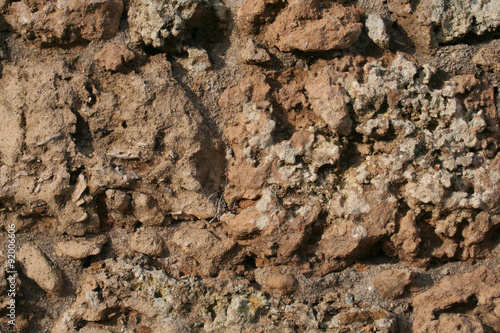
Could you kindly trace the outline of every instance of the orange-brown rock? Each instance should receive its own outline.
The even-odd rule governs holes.
[[[29,40],[33,40],[42,44],[69,44],[85,40],[108,39],[112,37],[117,33],[123,8],[122,0],[89,1],[75,0],[67,0],[58,2],[49,1],[45,2],[14,2],[8,9],[5,20],[14,30]]]
[[[233,240],[223,236],[215,234],[205,229],[201,229],[196,227],[185,226],[187,227],[180,228],[174,233],[171,239],[171,242],[180,248],[183,256],[194,259],[198,262],[200,273],[206,276],[212,276],[217,273],[223,257],[232,249],[235,244]]]
[[[284,9],[280,9],[285,5],[278,1],[251,0],[245,3],[238,11],[239,26],[242,31],[254,33],[262,28],[261,36],[268,46],[274,46],[285,52],[296,50],[308,52],[322,51],[348,48],[358,40],[363,25],[361,21],[361,11],[354,7],[348,7],[335,3],[325,8],[323,1],[311,0],[303,1],[299,0],[289,1]],[[259,27],[268,21],[277,12],[276,16],[272,23]]]
[[[411,283],[412,277],[412,272],[407,269],[389,269],[382,272],[371,280],[373,284],[381,294],[384,297],[392,299],[395,299],[403,295],[407,286]]]
[[[341,135],[347,135],[351,132],[352,122],[349,112],[349,106],[350,98],[344,89],[335,84],[335,77],[336,73],[332,67],[326,67],[317,72],[310,75],[305,86],[309,99],[311,102],[313,111],[325,121],[334,133]]]
[[[282,51],[289,51],[298,50],[307,52],[322,51],[348,48],[358,40],[363,25],[360,23],[361,13],[358,9],[351,7],[345,7],[339,4],[333,3],[331,8],[321,11],[315,8],[318,1],[303,1],[298,0],[289,2],[288,8],[278,14],[274,22],[265,28],[263,38],[269,46],[275,46]]]
[[[230,234],[237,239],[246,239],[261,233],[269,234],[274,229],[279,227],[283,220],[286,212],[279,205],[276,195],[270,191],[265,191],[262,196],[262,198],[255,204],[257,205],[245,209],[239,214],[227,222],[227,229]]]
[[[500,73],[500,50],[490,47],[482,47],[476,54],[472,59],[474,63],[486,71],[492,71]]]
[[[25,243],[20,249],[18,255],[19,260],[22,265],[24,273],[26,276],[34,281],[43,289],[47,292],[56,294],[61,292],[64,286],[63,281],[63,276],[61,272],[47,257],[39,248],[38,246],[32,243]]]
[[[298,283],[296,279],[290,270],[282,269],[275,267],[273,268],[268,268],[260,270],[256,272],[256,281],[264,287],[264,289],[270,292],[276,292],[280,294],[285,295],[293,293],[298,287]]]
[[[156,257],[161,255],[164,249],[165,245],[163,240],[154,230],[148,229],[137,230],[130,240],[130,247],[135,251],[152,257]]]
[[[500,282],[496,274],[484,266],[479,266],[471,273],[467,273],[462,275],[445,277],[437,284],[428,290],[414,297],[413,302],[415,317],[413,324],[413,331],[417,333],[450,331],[457,332],[484,332],[483,327],[488,326],[495,331],[500,331],[500,312],[498,307],[500,303]]]
[[[422,241],[419,235],[418,230],[415,224],[415,213],[410,210],[400,219],[399,228],[398,232],[391,237],[392,244],[396,247],[393,250],[401,260],[410,262],[414,261],[419,251],[419,245]]]
[[[101,66],[107,70],[114,71],[118,71],[122,69],[126,64],[134,60],[135,56],[133,52],[124,45],[111,42],[106,44],[100,51],[96,53],[94,58],[97,63]]]
[[[283,0],[246,0],[238,10],[237,17],[238,28],[243,32],[250,33],[257,33],[265,23],[275,17],[284,4]]]
[[[499,267],[500,186],[499,51],[500,6],[498,0],[125,0],[0,0],[0,235],[0,313],[8,315],[9,292],[16,291],[16,325],[20,331],[61,333],[158,332],[372,332],[391,333],[412,331],[441,332],[500,332]],[[14,284],[5,266],[12,265],[14,252],[19,260],[19,277]],[[2,317],[0,332],[9,331],[8,318]]]
[[[82,259],[86,258],[90,256],[98,255],[101,251],[103,246],[108,240],[105,236],[98,236],[98,237],[86,239],[75,239],[67,241],[60,242],[56,244],[56,252],[59,256],[63,256],[68,257],[72,259]]]
[[[364,332],[378,332],[391,333],[396,331],[397,327],[397,321],[394,315],[389,312],[379,308],[372,310],[355,308],[348,311],[337,314],[329,321],[328,326],[329,329],[335,331],[340,331],[347,328],[351,331]]]
[[[368,252],[374,244],[385,236],[393,232],[396,211],[398,204],[394,197],[387,193],[383,196],[378,196],[376,192],[366,192],[362,197],[357,191],[350,191],[338,196],[330,202],[328,219],[329,223],[320,240],[318,252],[322,254],[326,259],[321,274],[325,274],[335,270],[341,269],[355,257]]]

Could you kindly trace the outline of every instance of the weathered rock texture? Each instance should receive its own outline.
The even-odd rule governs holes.
[[[123,9],[123,4],[121,0],[100,0],[92,1],[69,0],[65,1],[28,1],[12,2],[4,16],[7,24],[15,31],[28,40],[38,42],[42,44],[69,44],[86,40],[108,39],[113,37],[118,31],[121,16]]]
[[[416,296],[412,301],[415,308],[415,318],[413,326],[415,332],[432,332],[446,330],[469,332],[499,331],[500,327],[500,312],[499,308],[500,286],[497,276],[483,265],[474,272],[453,277],[447,277],[427,291]],[[464,312],[454,313],[453,308],[458,309],[464,307]],[[466,303],[473,303],[475,307],[468,307]]]
[[[392,11],[395,19],[398,21],[415,42],[416,45],[423,48],[434,48],[442,44],[451,43],[455,43],[468,38],[476,38],[493,32],[497,32],[500,24],[500,3],[495,0],[488,0],[484,1],[478,0],[468,1],[458,0],[442,1],[424,0],[415,5],[410,1],[406,0],[390,0],[387,5],[390,11]]]
[[[194,31],[208,29],[213,31],[217,16],[224,20],[224,11],[222,2],[205,0],[181,1],[166,2],[157,0],[150,1],[138,0],[134,0],[130,2],[128,14],[129,33],[131,41],[136,44],[150,46],[157,48],[165,49],[180,48],[183,44],[191,39]]]
[[[28,278],[33,279],[40,287],[46,291],[55,293],[60,292],[63,286],[63,278],[61,273],[40,250],[37,246],[29,243],[23,245],[19,251],[19,259],[23,266],[23,270]]]
[[[500,78],[499,1],[449,1],[200,0],[0,1],[0,230],[0,260],[7,262],[8,229],[15,224],[19,280],[12,288],[6,268],[0,272],[0,331],[7,331],[8,289],[16,290],[17,330],[28,332],[439,332],[500,332],[499,258],[500,194]]]
[[[299,50],[304,51],[322,51],[348,48],[358,39],[362,29],[361,18],[361,12],[356,7],[346,7],[339,4],[313,0],[301,1],[297,0],[286,2],[278,0],[254,0],[245,2],[238,12],[238,23],[241,31],[252,34],[259,31],[261,36],[268,46],[274,46],[283,51]],[[262,22],[272,21],[269,25],[262,26]]]

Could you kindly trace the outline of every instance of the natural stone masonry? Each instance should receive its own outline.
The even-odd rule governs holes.
[[[500,332],[499,257],[500,198],[499,29],[498,1],[246,0],[0,1],[0,236],[0,261],[0,332],[11,331],[7,315],[15,291],[17,332],[58,333],[237,332]],[[17,270],[19,277],[14,285],[7,279],[8,232],[15,225]]]

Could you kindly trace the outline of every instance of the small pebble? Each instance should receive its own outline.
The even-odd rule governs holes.
[[[345,296],[345,303],[346,305],[350,305],[354,303],[354,295],[350,293],[346,293]]]

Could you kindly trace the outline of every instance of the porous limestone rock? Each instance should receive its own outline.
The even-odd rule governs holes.
[[[498,56],[498,0],[435,0],[339,1],[315,0],[183,0],[79,1],[0,0],[0,227],[5,233],[15,225],[16,244],[36,243],[43,252],[21,248],[17,285],[6,281],[6,270],[0,274],[0,310],[7,312],[9,288],[16,288],[17,327],[30,333],[41,329],[55,333],[98,332],[276,332],[369,331],[386,332],[413,331],[499,331],[498,270],[498,229],[500,225],[500,141]],[[46,292],[36,286],[59,290],[56,266],[64,276],[64,293]],[[33,274],[21,267],[41,264],[49,274]],[[0,259],[6,263],[6,245],[12,238],[2,239]],[[10,330],[5,319],[0,321],[0,332]],[[29,251],[41,260],[29,263]]]
[[[366,30],[367,28],[367,33],[370,38],[376,44],[380,47],[386,50],[389,46],[390,38],[387,31],[385,23],[383,19],[380,15],[376,14],[369,14],[366,19],[365,24]]]
[[[189,38],[189,34],[192,29],[200,28],[213,22],[214,15],[211,1],[205,0],[195,0],[168,2],[167,3],[156,0],[151,1],[139,0],[133,0],[130,3],[128,14],[129,31],[131,40],[134,44],[150,46],[162,49],[169,49],[179,50],[183,42]]]
[[[211,62],[207,53],[204,49],[194,48],[188,48],[187,50],[188,54],[187,58],[181,60],[181,64],[183,65],[185,69],[191,73],[203,73],[211,68]]]

